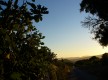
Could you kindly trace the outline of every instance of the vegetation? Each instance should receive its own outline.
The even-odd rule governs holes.
[[[106,0],[82,0],[81,5],[80,3],[81,9],[80,10],[81,12],[84,11],[87,13],[89,13],[94,16],[90,17],[92,16],[89,16],[82,22],[85,27],[89,28],[94,35],[94,39],[98,41],[102,46],[107,46],[108,44],[108,34],[107,36],[108,32],[108,9],[107,11],[108,5],[108,1]]]
[[[52,71],[51,75],[54,75],[49,79],[52,80],[68,80],[68,73],[70,73],[72,69],[73,63],[71,61],[65,60],[61,59],[63,60],[59,60],[55,59],[53,65],[52,66],[52,70],[50,71]]]
[[[40,40],[45,38],[42,36],[42,32],[41,34],[32,23],[34,22],[38,22],[42,21],[42,18],[43,14],[48,14],[47,8],[43,6],[35,4],[35,0],[21,0],[23,1],[17,0],[0,0],[0,41],[0,80],[66,80],[65,75],[69,71],[68,64],[62,61],[60,61],[56,59],[56,55],[46,46],[44,46],[44,43]]]
[[[102,56],[102,58],[98,58],[95,56],[92,57],[88,59],[82,60],[77,61],[75,64],[76,67],[82,70],[84,70],[89,73],[96,76],[98,79],[99,80],[107,80],[108,79],[107,75],[108,69],[108,53],[104,53]]]
[[[83,25],[84,26],[90,29],[92,31],[90,32],[94,34],[94,38],[93,39],[97,40],[100,44],[102,46],[108,46],[108,9],[107,11],[108,5],[108,1],[106,0],[82,0],[81,4],[80,5],[80,10],[81,12],[84,11],[87,13],[91,14],[93,16],[89,16],[86,18],[85,19],[82,23]],[[89,72],[90,72],[95,75],[100,79],[98,80],[106,80],[108,79],[107,75],[108,71],[108,53],[104,53],[106,54],[103,54],[101,59],[95,58],[97,57],[92,57],[92,60],[90,59],[78,61],[75,64],[76,66],[86,70]]]

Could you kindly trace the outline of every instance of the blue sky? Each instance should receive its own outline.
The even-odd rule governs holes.
[[[57,53],[57,57],[76,57],[92,55],[96,55],[101,54],[105,52],[107,52],[107,48],[104,48],[99,45],[97,41],[92,40],[93,35],[91,35],[89,30],[85,28],[82,27],[81,22],[81,21],[85,20],[83,19],[88,16],[88,14],[82,13],[80,13],[80,4],[81,0],[36,0],[38,4],[40,4],[46,6],[48,8],[49,14],[43,16],[43,21],[38,23],[34,23],[34,24],[41,33],[43,33],[44,37],[45,36],[47,37],[42,41],[44,41],[46,46],[48,46],[56,55]]]

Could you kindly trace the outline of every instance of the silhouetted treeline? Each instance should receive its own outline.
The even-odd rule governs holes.
[[[80,68],[82,70],[84,70],[89,73],[93,75],[97,76],[98,80],[107,80],[108,78],[108,73],[107,75],[108,71],[108,53],[104,53],[101,58],[95,57],[97,56],[92,56],[92,57],[88,59],[80,60],[76,62],[75,61],[75,65],[74,63],[75,67]]]

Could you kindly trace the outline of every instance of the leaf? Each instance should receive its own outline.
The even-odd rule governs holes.
[[[3,9],[0,5],[0,10],[4,10]]]
[[[12,80],[23,80],[19,77],[21,77],[21,73],[15,72],[13,72],[10,77],[11,77]]]
[[[42,14],[48,14],[50,12],[46,11],[42,11]]]
[[[40,17],[40,21],[42,21],[42,17]]]
[[[40,16],[36,15],[34,17],[35,22],[39,22],[39,17]]]
[[[43,10],[47,10],[47,8],[43,6],[42,9]]]
[[[44,42],[39,43],[42,45],[44,45]]]
[[[11,40],[10,37],[7,33],[5,37],[6,39],[10,44]]]
[[[2,49],[1,51],[0,49],[0,56],[3,52]]]
[[[38,9],[41,9],[41,5],[37,5]]]
[[[9,0],[7,6],[9,8],[11,8],[12,4],[12,0]]]
[[[36,5],[33,3],[27,2],[28,6],[29,5],[34,9],[36,9]]]
[[[17,6],[18,3],[18,0],[15,0],[14,5],[15,8],[18,8],[18,4]]]
[[[35,2],[35,0],[31,0],[34,2]]]
[[[7,59],[10,59],[10,54],[9,52],[6,56]]]
[[[3,5],[7,5],[7,3],[3,1],[0,1],[0,4]]]

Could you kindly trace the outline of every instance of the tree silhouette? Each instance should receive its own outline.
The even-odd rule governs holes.
[[[108,44],[108,35],[107,37],[108,31],[108,10],[107,9],[108,5],[108,1],[106,0],[82,0],[81,4],[80,5],[81,8],[80,9],[81,12],[84,11],[87,13],[89,13],[93,15],[92,17],[90,16],[89,16],[82,22],[85,27],[86,25],[86,27],[91,29],[91,33],[94,33],[95,37],[94,35],[94,39],[98,41],[102,46],[107,46]]]
[[[102,60],[101,58],[102,62],[102,64],[106,66],[107,64],[108,66],[108,53],[104,53],[102,56]]]
[[[22,0],[20,3],[19,0],[0,0],[0,80],[47,80],[48,76],[49,76],[48,73],[49,66],[52,62],[55,57],[55,54],[51,52],[51,51],[48,47],[44,46],[44,43],[40,40],[43,39],[44,39],[44,37],[36,28],[32,23],[42,21],[42,18],[43,14],[48,14],[47,8],[43,6],[35,4],[35,0]]]

